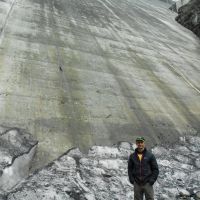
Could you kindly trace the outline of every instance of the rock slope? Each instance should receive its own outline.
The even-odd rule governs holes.
[[[178,1],[174,1],[172,5],[171,5],[169,9],[173,11],[178,12],[179,8],[183,6],[189,2],[191,0],[176,0]]]
[[[198,0],[191,0],[189,3],[179,9],[178,14],[178,16],[176,18],[177,21],[184,26],[192,31],[199,37],[200,37],[200,1]]]
[[[6,197],[7,200],[87,200],[133,200],[133,186],[129,183],[127,175],[127,160],[130,153],[133,152],[134,145],[124,142],[122,142],[112,147],[95,146],[90,149],[87,155],[82,154],[78,149],[73,149],[61,156],[61,157],[42,169],[36,172],[27,179],[17,188]],[[160,170],[160,174],[158,180],[154,186],[155,188],[156,200],[195,199],[200,199],[200,138],[195,136],[193,137],[182,137],[179,142],[170,147],[166,146],[156,146],[152,150],[157,158]]]

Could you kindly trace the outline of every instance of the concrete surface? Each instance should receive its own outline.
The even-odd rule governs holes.
[[[76,146],[85,151],[92,145],[108,145],[121,141],[134,141],[136,135],[145,135],[149,146],[163,142],[172,143],[181,135],[192,135],[199,134],[200,126],[200,40],[192,33],[180,25],[174,20],[175,14],[168,10],[168,5],[156,0],[98,0],[0,0],[0,120],[2,125],[20,127],[25,129],[32,134],[39,140],[38,151],[33,168],[40,167],[57,157],[67,149]]]

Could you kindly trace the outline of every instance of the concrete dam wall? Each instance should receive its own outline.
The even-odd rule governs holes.
[[[148,145],[163,143],[173,143],[181,135],[199,135],[200,125],[200,40],[192,33],[183,27],[174,20],[176,14],[172,13],[163,2],[154,0],[95,0],[4,0],[0,0],[0,124],[11,127],[19,127],[27,130],[39,140],[38,149],[33,168],[37,168],[56,158],[67,149],[76,146],[85,151],[92,145],[110,145],[119,141],[134,141],[134,137],[141,134],[146,137]]]

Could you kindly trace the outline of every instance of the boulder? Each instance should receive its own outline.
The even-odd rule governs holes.
[[[196,200],[200,200],[200,191],[197,191],[195,194],[195,198]]]
[[[171,5],[169,9],[175,12],[178,12],[179,8],[183,6],[189,2],[191,0],[180,0],[176,1]]]
[[[185,27],[189,29],[195,33],[199,38],[200,36],[200,1],[198,0],[191,0],[190,2],[182,7],[178,10],[178,16],[176,17],[176,21],[183,25]]]

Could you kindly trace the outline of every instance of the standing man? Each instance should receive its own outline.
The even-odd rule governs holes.
[[[128,163],[128,174],[130,182],[134,185],[134,200],[143,200],[143,196],[145,195],[145,199],[148,200],[154,200],[154,194],[153,185],[157,179],[159,172],[158,165],[155,156],[145,148],[145,141],[144,137],[137,137],[136,142],[137,148],[136,148],[134,153],[130,155]]]

